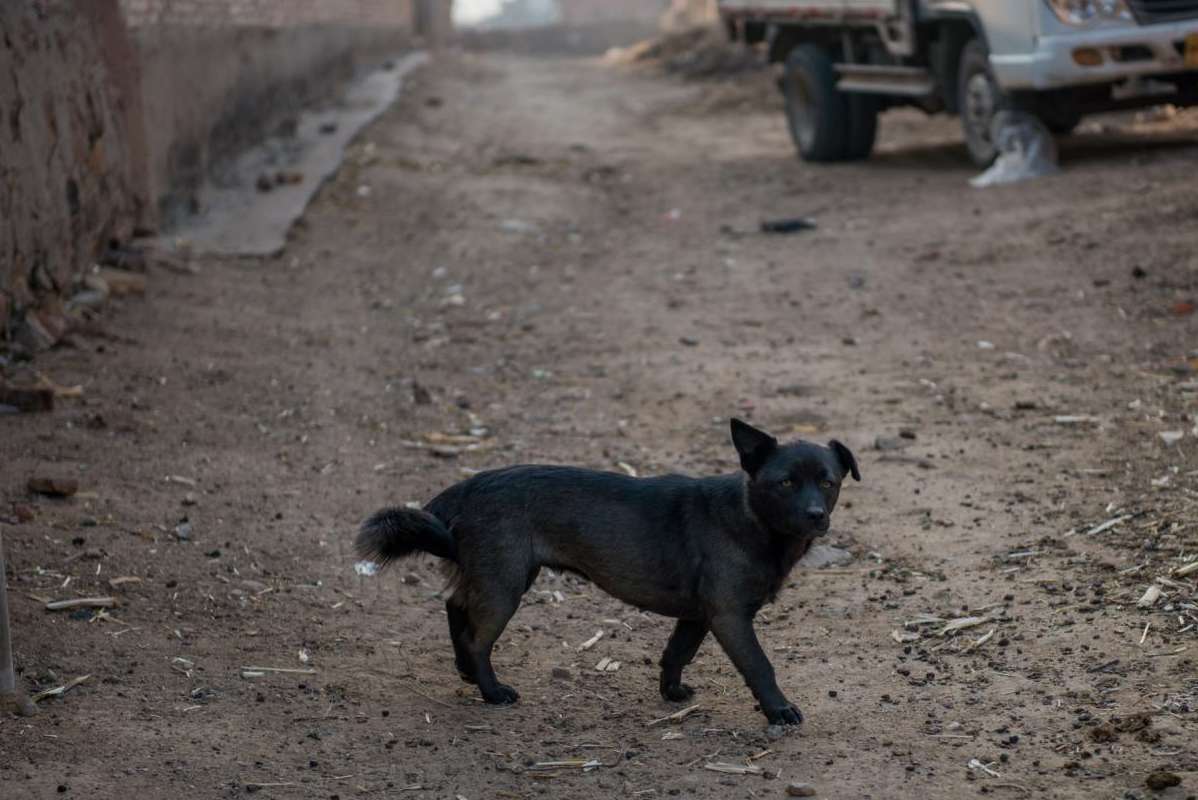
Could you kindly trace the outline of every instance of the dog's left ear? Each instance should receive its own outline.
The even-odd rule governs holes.
[[[851,451],[842,443],[836,440],[832,440],[827,444],[836,456],[842,468],[844,474],[851,474],[856,481],[861,481],[861,475],[855,458]]]
[[[768,434],[736,418],[731,418],[731,436],[743,469],[751,476],[757,472],[777,447],[777,440]]]

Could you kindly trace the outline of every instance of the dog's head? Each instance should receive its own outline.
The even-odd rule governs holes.
[[[847,475],[861,481],[859,469],[851,451],[839,441],[831,440],[827,447],[804,441],[781,444],[772,436],[734,417],[731,421],[732,440],[748,478],[747,485],[749,508],[762,524],[778,532],[799,537],[819,536],[827,532],[831,513],[837,501],[841,484]]]

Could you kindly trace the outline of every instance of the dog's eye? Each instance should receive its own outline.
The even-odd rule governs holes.
[[[819,482],[819,487],[825,490],[833,488],[833,483],[827,480],[823,480]]]
[[[780,482],[781,487],[788,488],[792,486],[792,481],[789,479],[785,479]]]

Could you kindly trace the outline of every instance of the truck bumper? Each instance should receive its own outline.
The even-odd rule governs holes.
[[[1046,90],[1084,84],[1110,83],[1133,77],[1170,73],[1193,69],[1198,80],[1198,68],[1185,65],[1185,43],[1188,36],[1198,34],[1198,19],[1172,23],[1124,27],[1040,37],[1034,52],[1011,55],[991,55],[991,65],[999,85],[1005,90]],[[1088,47],[1101,54],[1101,62],[1093,66],[1081,66],[1075,59],[1075,53]]]

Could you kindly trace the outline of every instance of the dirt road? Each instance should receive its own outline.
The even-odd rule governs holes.
[[[152,273],[150,297],[115,308],[96,332],[36,363],[59,384],[83,383],[83,396],[50,415],[0,418],[3,514],[19,667],[31,692],[92,675],[30,720],[0,719],[0,795],[24,797],[574,797],[783,797],[789,781],[811,782],[827,798],[1148,797],[1147,775],[1163,769],[1183,781],[1159,796],[1181,798],[1198,791],[1196,577],[1174,572],[1198,552],[1195,407],[1198,277],[1194,131],[1178,125],[1086,134],[1065,145],[1063,175],[1016,187],[977,191],[953,126],[900,114],[885,120],[880,153],[871,163],[815,169],[795,162],[777,110],[717,90],[594,62],[455,56],[426,69],[399,105],[368,130],[278,259],[196,263],[197,274]],[[837,569],[799,571],[758,626],[784,688],[808,715],[801,731],[773,739],[726,656],[709,640],[687,674],[702,709],[676,724],[647,724],[678,709],[658,698],[656,665],[670,622],[621,605],[574,577],[542,575],[498,647],[496,670],[523,695],[515,708],[486,708],[454,674],[435,564],[412,562],[373,578],[355,575],[349,544],[358,521],[381,504],[424,500],[470,471],[517,462],[557,462],[651,473],[732,471],[726,419],[736,413],[781,435],[842,439],[855,449],[865,480],[845,489],[830,539],[855,557]],[[45,612],[44,600],[113,593],[121,604],[103,614]],[[81,495],[58,502],[26,494],[28,476],[78,477]],[[790,237],[757,234],[762,217],[814,216],[819,229]],[[751,764],[766,775],[712,772],[710,763]],[[1164,595],[1148,610],[1135,604],[1156,579]],[[310,670],[245,677],[247,666]]]

